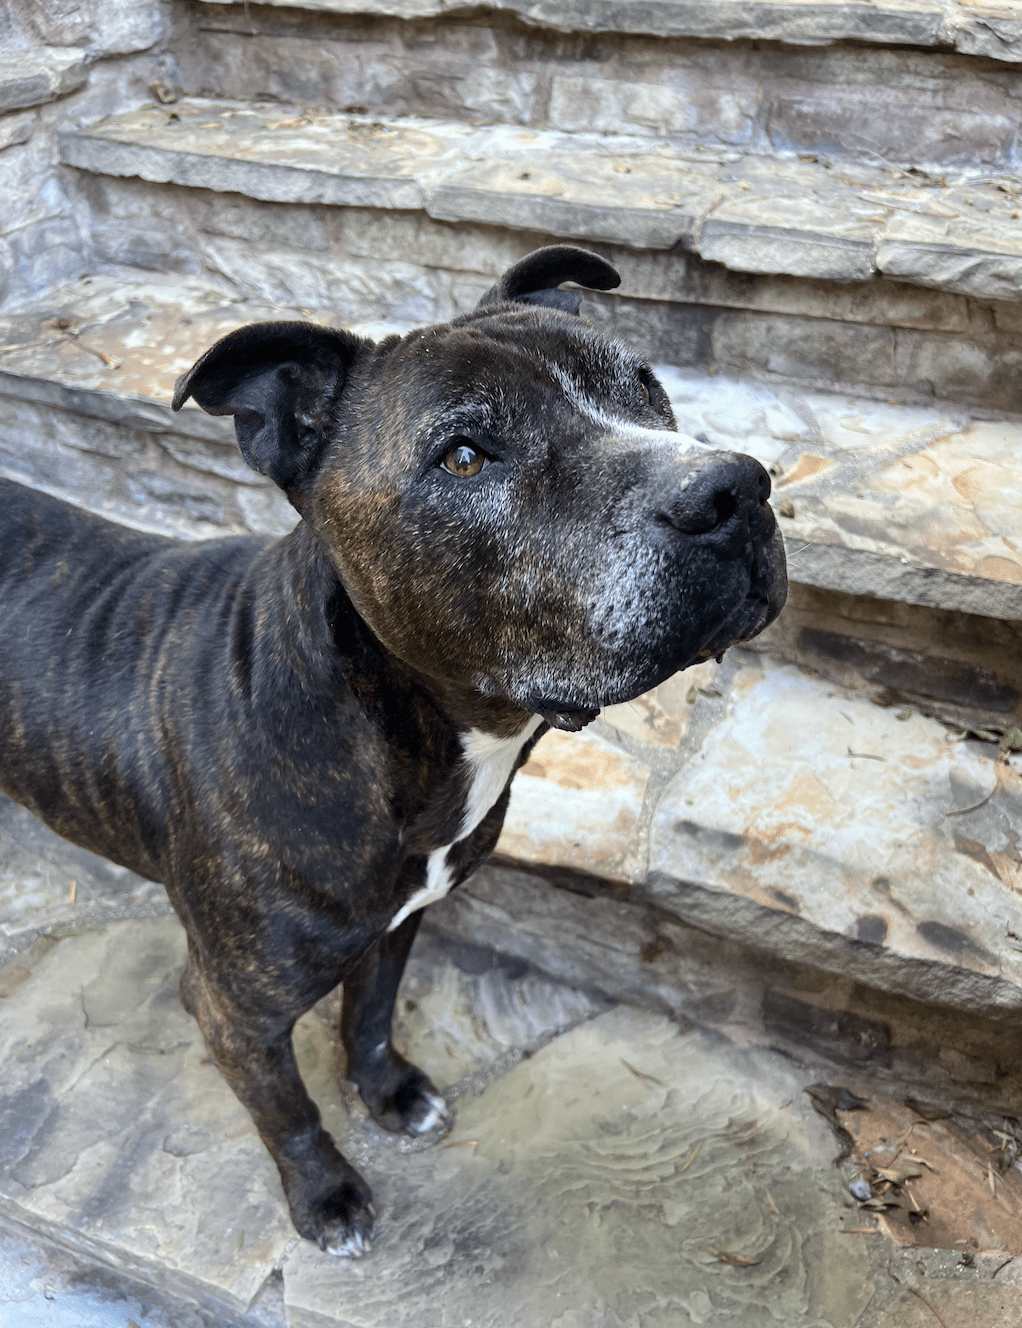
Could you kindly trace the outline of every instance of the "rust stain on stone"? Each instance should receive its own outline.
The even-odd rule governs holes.
[[[564,742],[555,741],[558,736],[550,732],[537,746],[533,754],[520,771],[519,776],[542,779],[565,789],[584,790],[627,787],[633,781],[628,759],[584,745],[577,740]]]
[[[833,468],[836,463],[834,459],[807,453],[802,455],[794,465],[777,483],[778,488],[794,485],[816,477]]]
[[[992,580],[1003,581],[1015,584],[1022,584],[1022,567],[1018,563],[1008,559],[995,556],[986,556],[978,563],[976,569],[977,574]]]

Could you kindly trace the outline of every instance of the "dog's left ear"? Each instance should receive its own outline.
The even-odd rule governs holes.
[[[171,409],[178,411],[190,396],[209,414],[234,416],[238,444],[246,462],[288,492],[294,490],[317,463],[327,439],[331,408],[343,392],[357,357],[373,349],[373,342],[346,332],[302,322],[264,322],[243,327],[216,342],[176,383]]]
[[[477,307],[482,308],[502,302],[520,302],[553,308],[578,316],[582,293],[555,289],[564,281],[572,281],[582,286],[602,290],[610,290],[620,285],[620,275],[607,261],[588,251],[571,245],[553,245],[534,251],[508,269],[498,283],[482,297]]]

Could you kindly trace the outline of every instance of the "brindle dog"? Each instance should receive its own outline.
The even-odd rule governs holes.
[[[368,1249],[374,1216],[369,1187],[336,1149],[298,1075],[290,1037],[297,1017],[343,982],[341,1033],[349,1073],[375,1119],[388,1130],[418,1133],[446,1122],[446,1104],[427,1077],[398,1054],[389,1040],[393,1000],[424,906],[464,880],[496,844],[512,776],[547,725],[569,730],[765,627],[784,603],[784,561],[761,466],[727,451],[694,456],[649,365],[578,319],[579,294],[555,289],[564,281],[610,290],[620,279],[604,260],[570,245],[540,249],[512,267],[470,315],[379,342],[297,321],[248,325],[220,340],[176,385],[175,410],[191,397],[210,414],[232,414],[244,459],[281,487],[302,518],[289,536],[188,543],[125,529],[11,482],[0,487],[0,785],[60,834],[165,886],[187,932],[189,957],[180,992],[222,1074],[249,1111],[278,1167],[297,1231],[338,1255]]]

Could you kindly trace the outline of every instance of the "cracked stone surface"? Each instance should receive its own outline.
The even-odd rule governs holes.
[[[1017,421],[975,420],[961,407],[897,405],[834,393],[809,392],[663,364],[658,369],[674,405],[679,428],[699,445],[746,451],[772,469],[792,579],[824,588],[1005,618],[1022,618],[1022,505],[1016,460],[1022,441]],[[199,538],[236,532],[283,534],[296,518],[280,492],[243,464],[229,419],[208,417],[191,404],[175,415],[168,409],[174,381],[215,339],[245,322],[284,317],[308,318],[310,310],[251,304],[196,278],[157,278],[129,283],[106,275],[75,284],[0,320],[0,471],[126,523]],[[407,329],[406,323],[337,319],[340,324],[374,337]],[[677,739],[680,707],[674,704],[668,731]]]
[[[1014,195],[1022,186],[967,170],[938,181],[859,162],[828,171],[823,161],[675,148],[640,137],[582,132],[570,134],[505,125],[478,126],[421,117],[367,117],[235,101],[187,99],[172,108],[143,108],[61,136],[62,161],[90,172],[238,193],[266,201],[424,211],[439,220],[480,222],[650,250],[667,250],[679,243],[735,271],[861,282],[881,272],[907,282],[985,298],[1015,300],[1022,296],[1022,227]]]
[[[978,5],[966,3],[937,4],[929,0],[872,4],[867,8],[841,3],[817,3],[795,0],[779,4],[764,0],[667,0],[635,7],[623,0],[488,0],[487,9],[514,13],[529,23],[562,31],[639,32],[664,36],[755,38],[814,45],[843,40],[919,46],[943,45],[1009,62],[1022,59],[1019,6],[1009,0]],[[470,0],[301,0],[304,10],[395,16],[406,19],[453,15],[479,7]],[[240,4],[243,0],[208,0],[212,4]],[[268,0],[271,5],[293,5],[293,0]]]

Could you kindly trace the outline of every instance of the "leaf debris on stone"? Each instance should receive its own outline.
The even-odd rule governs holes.
[[[806,1087],[803,1091],[810,1096],[814,1110],[828,1121],[837,1138],[842,1150],[834,1161],[836,1165],[851,1155],[854,1143],[850,1134],[841,1124],[836,1115],[837,1111],[865,1110],[869,1108],[868,1099],[862,1098],[843,1086],[836,1086],[816,1083]]]

